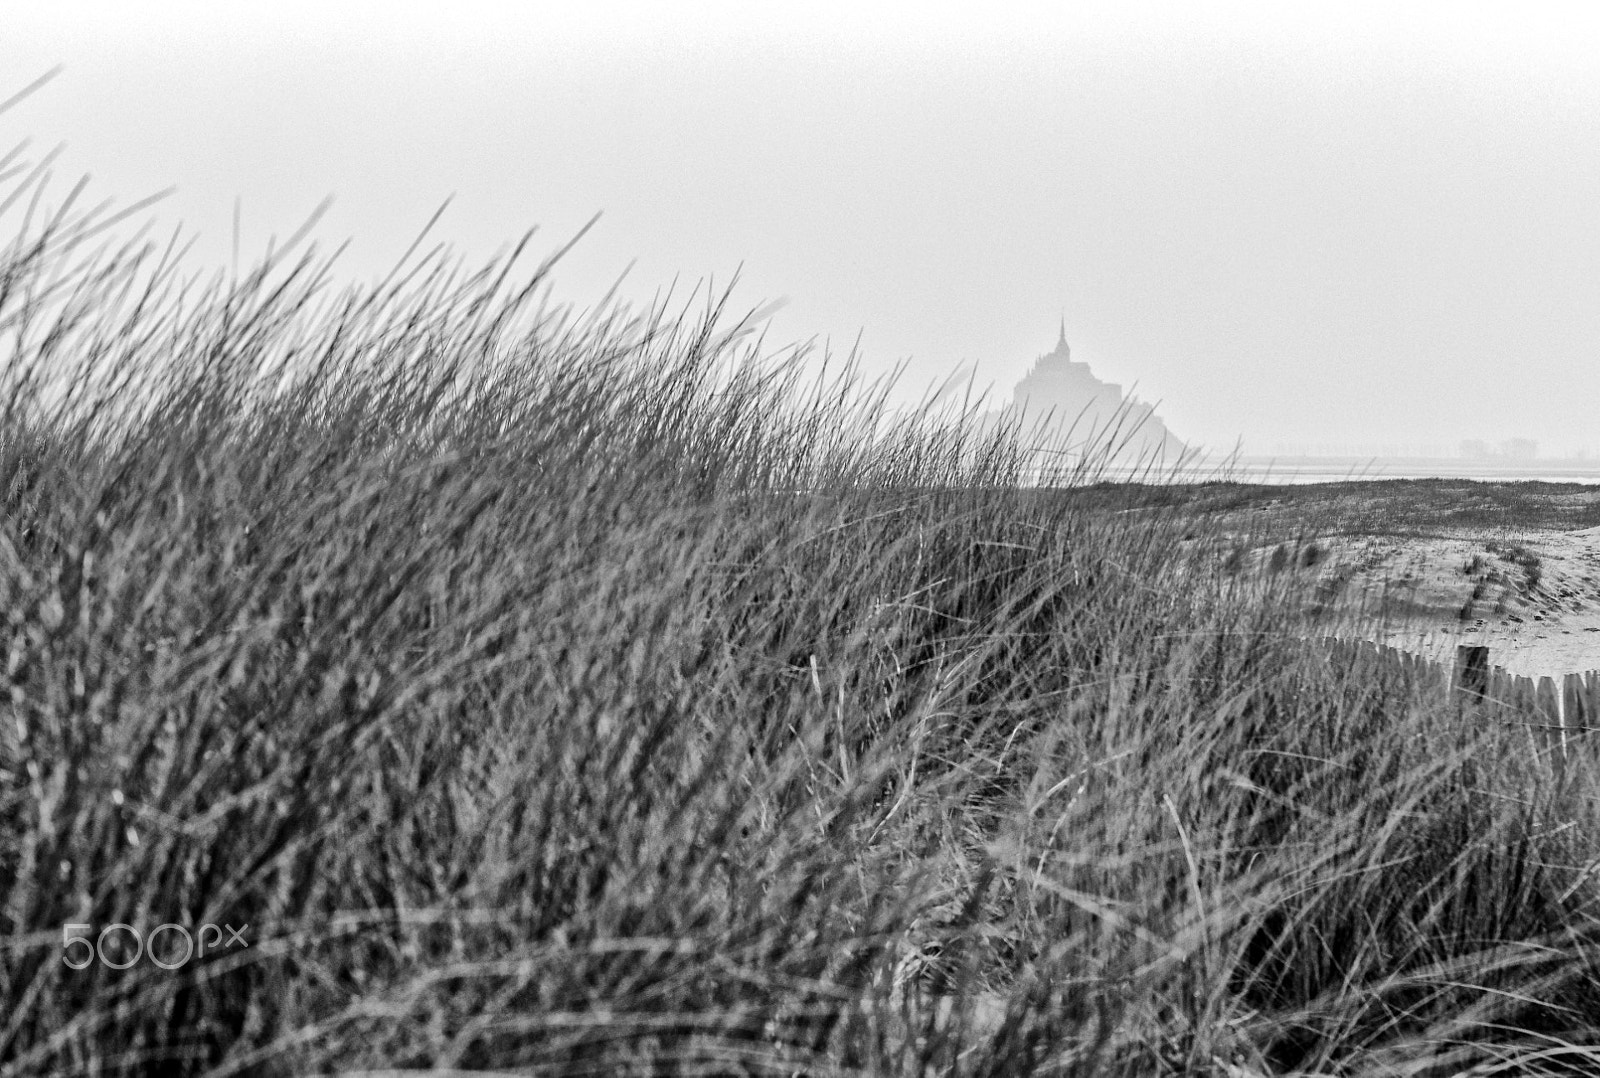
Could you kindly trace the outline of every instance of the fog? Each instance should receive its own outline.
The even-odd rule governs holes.
[[[35,157],[62,140],[55,191],[90,173],[93,193],[126,201],[177,184],[154,217],[200,232],[196,257],[221,265],[231,257],[234,200],[241,201],[245,258],[292,231],[327,194],[337,199],[318,235],[353,242],[341,265],[356,280],[382,274],[446,197],[456,196],[437,233],[483,260],[537,224],[536,251],[554,250],[598,211],[603,218],[556,271],[558,297],[591,304],[631,265],[622,295],[642,303],[673,283],[685,299],[702,279],[720,290],[737,274],[736,307],[787,299],[767,333],[768,343],[812,340],[881,374],[904,362],[907,398],[965,364],[1003,400],[1065,322],[1074,357],[1150,402],[1185,441],[1265,453],[1289,446],[1439,445],[1535,438],[1543,455],[1600,449],[1591,403],[1600,397],[1600,199],[1600,23],[1579,6],[1343,5],[1313,12],[1290,5],[1016,5],[1001,19],[977,5],[454,4],[9,5],[0,45],[0,99],[58,63],[65,71],[44,90],[0,117],[0,147],[32,136]]]

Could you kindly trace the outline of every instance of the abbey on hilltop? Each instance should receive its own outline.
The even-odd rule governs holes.
[[[1154,413],[1154,406],[1125,396],[1120,386],[1100,380],[1086,363],[1072,360],[1063,318],[1060,336],[1054,350],[1039,357],[1014,390],[1012,402],[1000,413],[1007,418],[1020,417],[1028,428],[1048,418],[1047,434],[1066,435],[1070,444],[1105,450],[1108,444],[1118,447],[1115,456],[1120,461],[1155,458],[1171,463],[1177,461],[1186,448]]]

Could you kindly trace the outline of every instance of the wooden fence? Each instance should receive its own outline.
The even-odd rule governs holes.
[[[1347,666],[1372,664],[1405,671],[1412,681],[1433,682],[1441,692],[1449,692],[1464,711],[1505,710],[1506,720],[1527,727],[1537,747],[1555,750],[1554,757],[1563,762],[1580,736],[1600,731],[1600,671],[1570,673],[1560,677],[1529,677],[1512,674],[1502,667],[1490,663],[1490,648],[1482,645],[1458,645],[1454,667],[1403,650],[1364,640],[1327,639],[1323,641],[1334,661]]]

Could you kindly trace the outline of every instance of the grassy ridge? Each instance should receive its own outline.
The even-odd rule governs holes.
[[[885,413],[881,391],[843,376],[816,384],[768,359],[726,313],[568,316],[539,304],[542,270],[515,282],[509,262],[466,276],[426,254],[381,287],[336,293],[316,252],[202,286],[159,246],[88,251],[96,217],[34,217],[0,261],[7,408],[0,433],[0,607],[8,613],[5,714],[0,717],[0,1066],[4,1073],[303,1073],[394,1067],[573,1073],[1453,1073],[1552,1073],[1596,1067],[1594,817],[1587,770],[1558,786],[1515,726],[1471,723],[1390,669],[1344,667],[1305,643],[1288,614],[1297,576],[1229,574],[1193,538],[1212,524],[1180,503],[1120,513],[1087,494],[1092,465],[1062,489],[1023,488],[1019,432]],[[178,969],[63,965],[62,925],[248,923],[249,948],[217,951]]]

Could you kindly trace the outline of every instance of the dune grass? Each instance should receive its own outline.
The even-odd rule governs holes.
[[[382,285],[336,291],[327,260],[287,246],[244,278],[185,279],[176,249],[143,243],[92,249],[102,217],[35,213],[1,257],[0,605],[6,612],[6,701],[0,736],[0,1074],[299,1074],[406,1069],[565,1074],[1558,1074],[1599,1068],[1594,808],[1587,759],[1558,784],[1510,715],[1469,716],[1401,670],[1334,661],[1291,617],[1302,575],[1230,573],[1195,534],[1210,525],[1181,501],[1132,514],[1107,505],[1090,461],[1052,485],[1023,485],[1025,432],[923,413],[898,417],[848,369],[808,381],[796,357],[774,359],[721,301],[635,315],[615,305],[581,318],[543,303],[548,266],[519,277],[511,259],[465,274],[441,250],[416,257]],[[178,968],[63,964],[63,925],[244,925],[248,946],[217,949]]]

